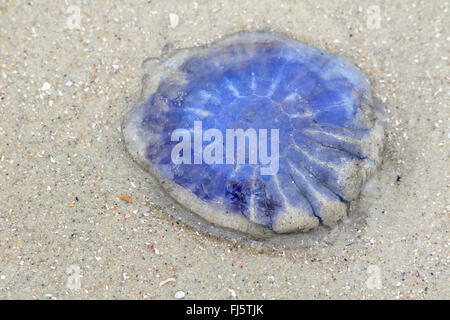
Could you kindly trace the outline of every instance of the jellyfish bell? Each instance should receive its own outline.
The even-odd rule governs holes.
[[[239,33],[205,47],[182,49],[174,52],[163,60],[151,60],[151,65],[147,65],[142,97],[125,116],[122,129],[127,149],[135,160],[155,178],[168,195],[185,209],[173,214],[184,222],[220,236],[236,235],[240,238],[267,240],[279,237],[284,238],[322,226],[333,226],[346,215],[349,203],[355,200],[366,182],[380,164],[384,133],[376,112],[368,80],[355,66],[345,59],[281,36],[267,33]]]

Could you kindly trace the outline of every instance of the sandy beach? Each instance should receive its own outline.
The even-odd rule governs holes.
[[[440,0],[420,1],[296,1],[192,1],[158,0],[133,2],[88,0],[74,1],[22,1],[2,0],[0,4],[0,218],[0,299],[173,299],[183,297],[187,299],[449,299],[449,247],[448,228],[450,203],[449,126],[450,111],[449,104],[449,2]],[[221,239],[203,233],[176,220],[171,214],[180,209],[158,187],[154,179],[132,161],[124,146],[121,129],[123,115],[140,95],[143,60],[181,48],[205,45],[232,33],[259,30],[278,33],[349,59],[369,77],[375,97],[380,101],[386,133],[386,146],[382,167],[368,184],[343,224],[321,235],[309,234],[301,238],[310,240],[291,250],[270,250]]]

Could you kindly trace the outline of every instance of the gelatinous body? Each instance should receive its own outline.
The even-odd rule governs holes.
[[[244,33],[227,38],[208,47],[180,50],[164,61],[149,66],[142,100],[127,114],[122,128],[128,149],[135,159],[155,176],[167,192],[181,205],[212,224],[256,237],[269,237],[276,234],[310,230],[320,224],[333,225],[346,214],[348,203],[357,197],[364,183],[379,165],[383,139],[383,130],[375,114],[369,83],[364,75],[345,59],[282,37],[265,33]],[[256,156],[247,149],[240,161],[227,153],[227,130],[242,129],[247,145],[257,143]],[[217,149],[208,156],[216,156],[214,163],[206,157],[214,141],[222,146],[223,155]],[[277,150],[279,156],[263,163],[263,156],[276,155]],[[273,168],[272,174],[264,174],[263,168]],[[179,129],[185,129],[181,135]]]

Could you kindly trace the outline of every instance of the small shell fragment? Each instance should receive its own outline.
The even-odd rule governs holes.
[[[173,30],[174,29],[178,26],[179,22],[179,16],[177,14],[171,13],[169,15],[170,26]]]

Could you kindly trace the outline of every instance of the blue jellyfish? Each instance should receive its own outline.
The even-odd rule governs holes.
[[[357,198],[364,184],[380,164],[384,133],[376,112],[368,80],[355,66],[345,59],[281,36],[267,33],[242,33],[225,38],[207,47],[192,48],[179,50],[163,61],[151,64],[145,71],[143,96],[125,116],[122,129],[126,146],[133,158],[154,176],[169,195],[190,213],[215,226],[257,238],[268,238],[276,235],[310,230],[320,225],[333,226],[346,215],[349,203]]]

